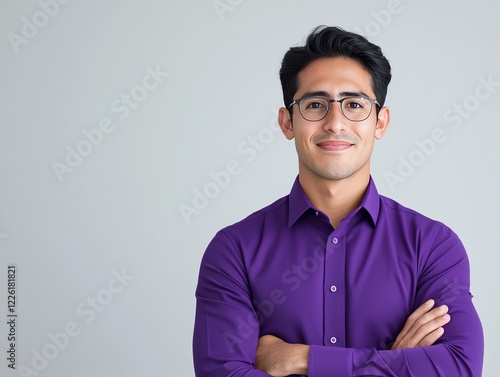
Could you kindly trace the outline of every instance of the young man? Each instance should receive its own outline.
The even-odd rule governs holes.
[[[290,194],[241,221],[218,232],[206,250],[200,269],[193,348],[196,375],[200,377],[306,375],[312,377],[382,376],[481,376],[483,353],[482,328],[469,294],[469,264],[463,245],[449,228],[378,194],[370,173],[370,159],[375,139],[384,137],[391,116],[384,103],[391,76],[389,64],[379,48],[360,36],[334,27],[322,27],[314,30],[303,47],[293,47],[285,55],[280,73],[285,105],[279,112],[279,124],[286,138],[295,142],[299,163],[299,173]]]

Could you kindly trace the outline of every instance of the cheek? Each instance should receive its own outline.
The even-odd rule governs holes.
[[[313,154],[315,153],[311,144],[309,135],[305,135],[301,134],[303,135],[297,136],[295,138],[295,146],[297,154],[300,160],[305,160],[314,159]]]
[[[357,137],[361,140],[362,144],[367,145],[373,145],[375,138],[376,133],[376,129],[371,126],[367,125],[365,126],[367,127],[361,128],[359,129],[357,133]]]
[[[307,141],[300,137],[295,136],[295,145],[298,153],[301,154],[309,149]]]
[[[366,138],[365,139],[363,143],[364,145],[363,144],[364,153],[369,156],[370,156],[373,150],[374,146],[374,139],[373,135],[371,135]]]
[[[311,142],[311,141],[313,134],[314,133],[310,132],[302,127],[297,127],[296,125],[294,133],[295,139],[297,145],[302,145],[307,147]]]

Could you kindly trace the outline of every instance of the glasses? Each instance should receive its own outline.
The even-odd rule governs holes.
[[[293,105],[297,104],[301,115],[305,120],[313,122],[320,121],[325,118],[331,108],[331,103],[335,101],[339,103],[341,113],[349,120],[355,122],[360,122],[365,120],[371,115],[373,104],[380,105],[376,99],[372,99],[360,96],[358,97],[347,97],[339,100],[318,96],[311,96],[295,100],[288,106],[289,110]]]

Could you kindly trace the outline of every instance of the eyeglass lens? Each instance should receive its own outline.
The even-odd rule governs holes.
[[[361,121],[366,119],[370,115],[372,107],[372,103],[366,99],[361,97],[349,97],[342,100],[340,104],[342,112],[346,118],[352,121]],[[318,121],[324,118],[328,111],[330,106],[335,106],[331,104],[329,99],[321,97],[311,97],[303,99],[300,103],[299,109],[304,119],[311,121]]]

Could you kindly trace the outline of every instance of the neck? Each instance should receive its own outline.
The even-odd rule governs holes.
[[[341,220],[360,205],[369,183],[370,177],[369,172],[362,174],[358,171],[350,177],[338,180],[331,180],[325,179],[305,173],[299,173],[299,181],[308,199],[314,207],[328,215],[330,222],[334,228],[338,227]]]

